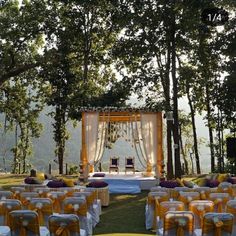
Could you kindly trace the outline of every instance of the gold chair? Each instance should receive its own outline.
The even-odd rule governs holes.
[[[10,191],[6,191],[2,190],[1,192],[0,190],[0,200],[11,199],[13,199],[13,193]]]
[[[233,196],[233,191],[232,184],[228,182],[223,182],[221,183],[220,183],[217,189],[218,192],[223,193],[228,193],[232,198]]]
[[[220,213],[225,212],[226,203],[230,200],[229,197],[230,197],[228,193],[210,193],[209,196],[209,200],[213,201],[214,203],[214,211]]]
[[[200,199],[203,200],[207,200],[209,196],[209,195],[211,192],[211,191],[210,187],[197,187],[192,190],[200,193]]]
[[[49,236],[49,232],[46,227],[40,227],[39,222],[38,214],[34,211],[28,210],[14,210],[16,211],[11,211],[9,214],[9,219],[11,232],[11,236],[34,236],[38,235],[43,236]]]
[[[48,198],[32,198],[29,205],[29,210],[32,210],[37,212],[39,217],[39,222],[40,226],[48,226],[48,220],[49,216],[53,214],[53,209],[52,200]]]
[[[30,202],[32,198],[38,198],[39,196],[40,195],[36,192],[22,192],[20,195],[20,199],[23,206],[23,209],[27,210],[29,206]]]
[[[109,172],[109,174],[112,170],[117,172],[118,174],[119,172],[119,157],[111,157],[110,159]]]
[[[188,210],[189,203],[194,200],[200,200],[200,194],[197,192],[179,192],[179,196],[178,200],[183,202],[185,205],[185,209]]]
[[[157,219],[160,213],[160,203],[164,201],[168,201],[169,199],[169,194],[166,192],[149,192],[147,199],[146,210],[145,214],[146,216],[146,227],[149,228],[156,229]]]
[[[20,201],[16,199],[7,199],[3,200],[0,200],[0,225],[4,225],[9,226],[9,212],[15,210],[20,210],[22,209],[22,205]]]
[[[135,173],[135,168],[134,157],[126,157],[125,160],[125,175],[127,171],[133,171],[131,172]]]
[[[26,191],[24,187],[11,187],[11,191],[13,192],[13,198],[19,200],[20,200],[20,195],[21,193]]]
[[[76,197],[84,197],[86,200],[87,205],[88,209],[88,212],[91,214],[93,222],[93,227],[95,227],[97,223],[98,224],[100,220],[100,216],[99,212],[100,212],[99,206],[100,205],[96,204],[96,199],[97,195],[95,191],[88,191],[84,190],[81,192],[74,192],[73,196]]]
[[[40,187],[38,188],[34,188],[34,191],[38,193],[40,198],[47,198],[47,193],[49,193],[51,191],[50,188],[44,187]]]
[[[164,218],[164,222],[163,235],[166,236],[192,236],[194,231],[194,216],[192,212],[188,211],[169,211],[165,214]]]
[[[87,203],[85,199],[80,197],[67,197],[69,198],[65,198],[63,202],[64,209],[64,213],[69,214],[75,214],[79,217],[81,224],[81,229],[84,229],[88,235],[92,235],[93,231],[93,220],[91,215],[89,214],[87,206]]]
[[[59,214],[57,215],[53,215],[49,217],[49,229],[50,235],[67,236],[86,236],[86,234],[85,230],[81,229],[80,230],[80,225],[79,218],[77,215],[73,214]]]
[[[160,207],[159,210],[160,210],[158,219],[157,220],[157,233],[161,235],[163,234],[163,225],[165,214],[169,211],[184,211],[184,203],[179,201],[164,201],[160,203]]]
[[[213,236],[211,235],[218,236],[230,236],[232,235],[233,225],[233,215],[229,213],[206,213],[204,216],[203,221],[202,236]]]
[[[195,229],[197,229],[202,228],[203,222],[203,218],[205,213],[212,212],[214,211],[214,203],[212,201],[208,200],[195,200],[191,202],[190,201],[189,207],[189,211],[193,212],[194,216],[194,221]]]
[[[231,213],[234,217],[233,231],[233,235],[236,235],[236,200],[229,200],[226,205],[226,211],[227,213]]]
[[[62,211],[62,206],[63,200],[64,200],[66,196],[64,192],[54,191],[47,193],[47,197],[51,199],[53,204],[53,212],[56,213],[61,213]]]

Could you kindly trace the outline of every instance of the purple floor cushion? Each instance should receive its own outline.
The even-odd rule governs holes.
[[[90,182],[86,187],[101,188],[108,186],[108,183],[107,183],[103,181],[93,181],[95,182]]]
[[[53,188],[67,187],[67,186],[64,181],[58,180],[51,180],[53,181],[49,181],[47,185],[48,187]]]
[[[105,173],[96,173],[92,176],[95,177],[105,177]]]

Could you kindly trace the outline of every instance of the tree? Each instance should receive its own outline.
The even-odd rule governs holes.
[[[54,126],[54,139],[56,143],[56,153],[59,164],[59,173],[63,174],[63,164],[65,148],[65,143],[68,138],[66,130],[66,124],[70,118],[80,118],[80,112],[78,108],[82,106],[92,106],[98,104],[103,105],[107,103],[107,97],[117,93],[113,98],[113,103],[122,99],[127,96],[121,88],[123,88],[122,83],[116,82],[116,78],[110,66],[111,62],[109,55],[112,45],[117,35],[116,29],[111,23],[111,19],[113,12],[113,6],[109,1],[72,1],[68,2],[62,1],[50,3],[51,12],[48,16],[47,35],[47,55],[50,55],[50,60],[43,66],[42,75],[51,85],[51,92],[47,101],[47,104],[55,107],[55,111],[51,113],[55,121]],[[53,23],[55,16],[57,21]]]

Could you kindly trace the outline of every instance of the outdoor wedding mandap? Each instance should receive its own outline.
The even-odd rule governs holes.
[[[145,169],[141,176],[142,178],[147,177],[151,178],[156,181],[163,175],[163,135],[162,112],[147,112],[135,110],[136,111],[118,111],[108,110],[100,111],[94,110],[96,111],[82,111],[82,148],[80,157],[80,161],[82,170],[81,172],[86,178],[90,173],[94,173],[95,167],[100,163],[101,163],[105,148],[113,141],[120,137],[122,137],[134,147],[135,151],[140,163],[141,163]],[[137,180],[137,175],[127,175],[117,174],[115,178],[125,179],[134,178]],[[138,173],[139,177],[140,173]]]

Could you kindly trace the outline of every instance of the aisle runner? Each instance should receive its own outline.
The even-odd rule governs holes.
[[[105,179],[107,180],[103,180],[109,184],[109,193],[123,194],[127,193],[128,194],[136,194],[141,192],[140,183],[138,180],[133,180],[115,179]]]

